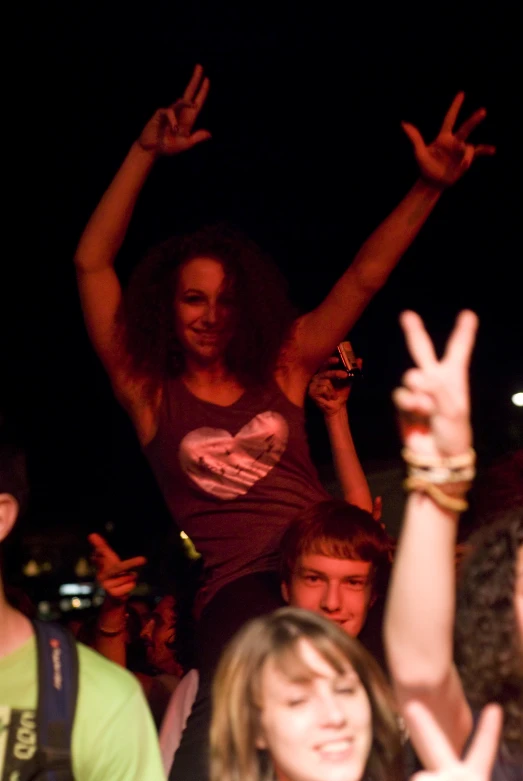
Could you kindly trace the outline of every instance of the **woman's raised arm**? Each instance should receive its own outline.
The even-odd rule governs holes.
[[[114,268],[115,259],[125,237],[138,197],[157,158],[161,156],[171,156],[187,150],[210,137],[210,133],[204,130],[192,131],[209,89],[209,80],[203,77],[203,68],[197,65],[182,98],[170,106],[156,111],[130,149],[123,163],[91,217],[81,237],[75,256],[78,283],[84,318],[91,341],[111,380],[115,393],[125,407],[140,405],[140,382],[129,377],[128,367],[129,363],[124,344],[125,323],[121,328],[116,328],[116,320],[122,297],[121,287]]]
[[[465,94],[459,93],[452,102],[437,137],[430,145],[426,145],[419,131],[412,125],[403,122],[403,129],[411,141],[420,171],[419,180],[401,202],[365,242],[346,271],[320,305],[298,321],[295,338],[297,347],[296,360],[310,377],[333,351],[336,345],[345,338],[372,298],[384,285],[392,271],[415,238],[445,189],[457,181],[477,157],[494,154],[496,148],[485,145],[475,146],[467,142],[468,136],[487,114],[484,109],[477,110],[457,131],[453,130]]]

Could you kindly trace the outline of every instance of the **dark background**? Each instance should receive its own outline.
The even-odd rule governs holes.
[[[384,289],[376,297],[350,335],[357,353],[364,358],[365,379],[351,401],[352,420],[359,451],[368,471],[397,463],[399,446],[389,394],[409,364],[397,317],[407,306],[421,313],[438,346],[443,344],[458,311],[467,306],[479,313],[481,324],[472,370],[476,445],[483,463],[522,444],[521,411],[511,405],[510,394],[523,388],[521,352],[520,146],[517,31],[514,6],[493,3],[487,16],[478,5],[368,5],[362,10],[352,3],[234,2],[207,3],[47,3],[29,7],[16,37],[16,99],[4,154],[15,170],[6,236],[14,238],[13,248],[4,250],[2,396],[8,418],[16,420],[28,448],[32,495],[29,529],[66,528],[82,541],[86,532],[115,523],[114,540],[121,550],[149,551],[170,525],[125,416],[118,407],[85,335],[75,285],[72,257],[83,226],[139,130],[156,108],[179,97],[197,61],[202,63],[213,84],[199,124],[211,130],[214,138],[182,157],[159,162],[144,191],[118,265],[124,281],[145,248],[164,237],[223,217],[236,223],[272,253],[289,278],[294,299],[304,310],[316,305],[345,268],[361,244],[416,180],[416,168],[409,142],[399,126],[403,118],[418,126],[427,141],[433,139],[456,91],[465,89],[466,101],[460,119],[484,105],[489,115],[472,139],[498,146],[496,158],[480,158],[440,204]],[[313,457],[328,470],[329,449],[317,415],[311,415]]]

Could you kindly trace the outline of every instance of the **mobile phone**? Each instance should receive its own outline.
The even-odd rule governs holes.
[[[341,368],[347,373],[347,375],[351,380],[361,376],[362,372],[358,365],[356,356],[351,345],[350,341],[346,340],[338,344],[336,350],[341,364]]]

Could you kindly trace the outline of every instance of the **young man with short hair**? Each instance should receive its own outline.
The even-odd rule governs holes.
[[[281,544],[282,597],[291,605],[315,612],[336,623],[351,636],[358,637],[381,665],[385,667],[381,631],[383,601],[389,576],[392,542],[385,531],[370,513],[342,500],[332,499],[314,505],[295,518],[286,531]]]
[[[80,781],[145,781],[163,781],[164,777],[157,739],[149,710],[138,682],[130,673],[88,648],[78,644],[78,693],[72,729],[71,746],[72,772],[52,774],[52,778]],[[50,764],[44,764],[39,740],[49,724],[38,723],[39,687],[38,663],[43,657],[39,654],[34,623],[7,602],[1,575],[0,562],[0,780],[41,778],[43,767],[56,769],[55,759]],[[0,558],[5,548],[4,542],[14,527],[27,490],[24,457],[18,448],[4,441],[0,431]],[[60,640],[50,640],[54,669],[53,686],[59,690],[75,687],[64,669],[60,667]],[[54,722],[61,729],[68,730],[69,722]]]

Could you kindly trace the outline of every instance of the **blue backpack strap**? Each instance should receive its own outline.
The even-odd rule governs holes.
[[[38,750],[42,774],[37,775],[38,779],[49,781],[74,781],[71,752],[71,741],[78,691],[78,654],[75,640],[69,632],[58,624],[34,621],[38,652],[38,701],[37,716]]]

